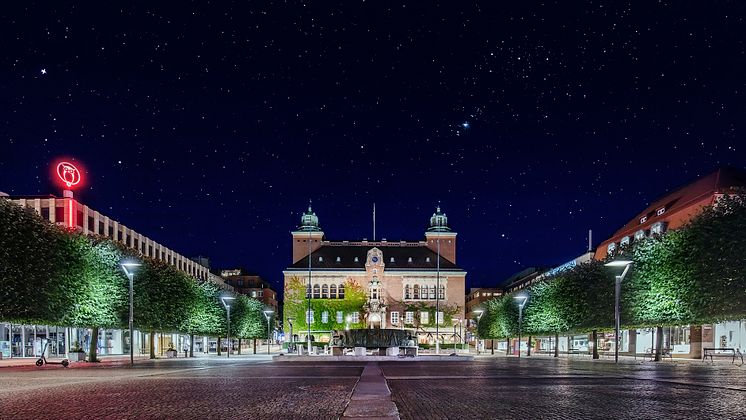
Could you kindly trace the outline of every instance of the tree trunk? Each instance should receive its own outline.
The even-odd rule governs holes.
[[[494,343],[495,345],[494,340],[494,339],[491,339],[491,354],[494,355],[494,350],[495,348]]]
[[[242,341],[240,337],[238,340],[238,355],[241,355],[241,341]]]
[[[256,343],[257,341],[255,337],[253,340],[253,354],[256,354],[257,352],[257,343]]]
[[[217,339],[217,355],[220,356],[221,356],[221,348],[222,346],[221,339],[219,336]]]
[[[656,337],[655,354],[654,361],[660,361],[663,342],[663,328],[662,326],[658,326],[657,328],[656,326]]]
[[[690,328],[690,350],[689,357],[695,359],[702,359],[702,341],[703,336],[702,331],[702,326],[696,326],[692,325]]]
[[[193,353],[194,345],[194,334],[190,334],[190,339],[189,354],[189,358],[194,357]]]
[[[531,335],[530,335],[528,336],[527,349],[527,356],[531,356],[532,337]]]
[[[506,346],[506,355],[510,355],[511,353],[512,348],[510,338],[511,337],[507,337],[506,340],[507,341]]]
[[[598,349],[597,343],[598,345],[597,336],[597,332],[596,330],[592,330],[592,340],[593,346],[592,344],[593,352],[592,359],[599,359]]]
[[[154,359],[156,358],[155,349],[155,332],[151,330],[150,334],[149,347],[150,359]]]
[[[95,326],[92,330],[90,343],[89,350],[89,362],[98,362],[97,354],[98,342],[99,328]]]
[[[558,332],[555,332],[555,337],[554,341],[555,341],[554,356],[556,359],[559,355],[559,344],[558,340],[559,340]]]

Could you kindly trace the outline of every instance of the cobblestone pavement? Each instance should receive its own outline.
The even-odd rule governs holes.
[[[408,361],[379,363],[401,419],[548,418],[571,419],[594,418],[714,418],[725,419],[746,418],[746,368],[724,363],[614,363],[542,358],[486,358],[468,362],[426,362]],[[135,367],[79,364],[75,368],[63,369],[58,366],[1,368],[0,373],[0,418],[256,418],[338,418],[345,410],[366,364],[357,362],[271,362],[266,358],[250,358],[138,361]]]

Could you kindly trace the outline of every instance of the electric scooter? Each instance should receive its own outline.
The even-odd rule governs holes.
[[[49,341],[45,341],[40,357],[36,361],[36,366],[39,367],[43,366],[45,364],[59,364],[66,368],[68,367],[69,363],[69,359],[63,359],[59,362],[53,361],[48,361],[46,358],[46,351],[49,345]]]

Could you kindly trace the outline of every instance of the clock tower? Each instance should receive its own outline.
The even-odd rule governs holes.
[[[384,275],[385,264],[383,261],[383,254],[379,248],[375,247],[367,251],[367,255],[365,267],[368,280],[368,301],[365,308],[368,327],[372,329],[377,328],[386,328],[386,310],[385,301],[383,297],[384,293],[382,279]]]

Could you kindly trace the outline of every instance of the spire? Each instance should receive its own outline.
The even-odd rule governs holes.
[[[321,231],[321,228],[319,226],[319,220],[315,213],[312,209],[312,203],[310,199],[309,200],[308,211],[304,212],[301,218],[301,225],[298,227],[298,231]]]
[[[450,232],[451,230],[448,224],[448,220],[446,214],[441,211],[440,202],[439,202],[436,208],[436,212],[432,216],[430,220],[430,226],[426,231],[433,232]]]

